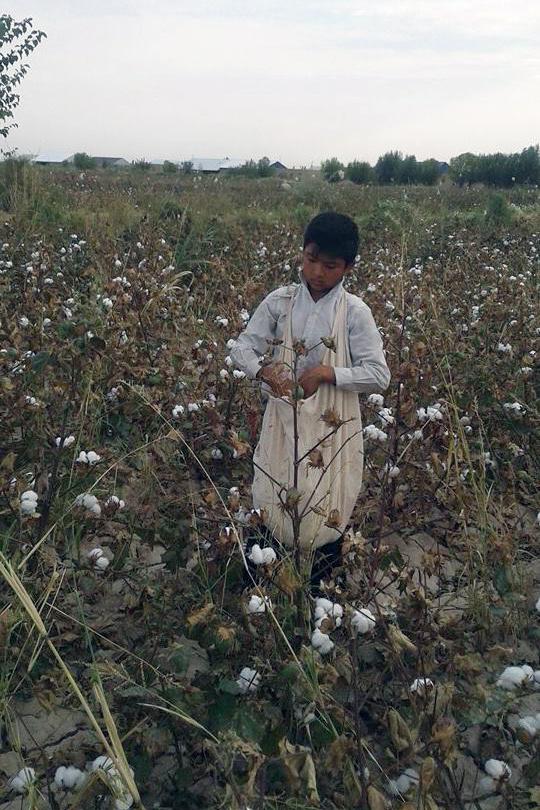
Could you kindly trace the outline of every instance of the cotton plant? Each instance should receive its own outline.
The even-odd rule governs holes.
[[[527,685],[534,684],[535,678],[535,674],[531,666],[524,664],[520,666],[512,666],[505,668],[496,682],[496,686],[509,691],[514,691],[519,688]]]
[[[516,726],[516,735],[522,744],[529,744],[534,741],[537,736],[540,736],[540,711],[535,715],[528,715],[519,719]]]
[[[511,769],[507,763],[503,761],[494,759],[488,759],[484,765],[484,770],[487,775],[480,779],[479,788],[481,794],[499,792],[502,786],[510,780],[512,773]]]
[[[36,780],[36,774],[34,769],[30,767],[24,767],[14,776],[9,780],[8,785],[10,789],[20,794],[25,794],[30,790],[31,786],[35,784]]]
[[[119,498],[115,495],[112,495],[107,498],[104,505],[110,509],[121,510],[125,508],[125,501]]]
[[[93,564],[94,568],[98,571],[105,571],[110,564],[110,560],[106,556],[102,548],[100,547],[95,547],[89,551],[87,555],[89,559]]]
[[[249,614],[258,614],[265,613],[267,609],[272,609],[272,604],[270,598],[266,596],[261,597],[255,594],[251,596],[247,605],[247,610]]]
[[[55,438],[55,445],[58,447],[67,448],[76,442],[75,436],[71,435],[64,438],[58,437]]]
[[[91,773],[102,772],[106,781],[114,795],[114,806],[115,810],[128,810],[133,804],[133,798],[130,793],[126,789],[122,780],[111,758],[102,754],[95,759],[91,763],[87,763],[87,770]],[[132,768],[128,766],[132,777],[134,773]]]
[[[359,635],[366,635],[374,629],[376,625],[376,618],[368,608],[361,608],[359,609],[355,609],[351,618],[351,626],[355,633]]]
[[[424,677],[420,677],[415,679],[410,686],[409,691],[413,694],[417,695],[420,697],[425,697],[434,687],[434,682],[429,678]]]
[[[315,628],[311,637],[311,644],[314,649],[322,655],[328,654],[335,646],[329,635],[322,632],[319,628]]]
[[[86,464],[92,466],[96,464],[100,461],[102,457],[93,450],[87,451],[81,451],[77,459],[76,458],[76,463],[82,464]]]
[[[37,509],[38,496],[36,492],[30,489],[22,493],[20,497],[20,510],[22,515],[35,517],[34,516],[38,516]]]
[[[254,544],[248,557],[254,565],[265,565],[274,563],[277,558],[276,552],[271,547],[265,547],[261,548],[259,544]]]
[[[97,516],[101,515],[101,507],[98,501],[97,497],[89,493],[79,494],[75,500],[75,506],[80,506],[84,508],[89,512]]]
[[[315,625],[317,629],[320,629],[323,622],[328,619],[332,621],[335,627],[341,626],[343,614],[343,608],[340,604],[334,603],[328,599],[322,597],[315,599],[315,608],[314,615]]]
[[[381,443],[385,443],[388,439],[388,435],[383,431],[372,424],[368,424],[370,425],[365,426],[363,430],[364,436],[366,439]]]
[[[87,774],[86,774],[78,768],[74,766],[59,766],[56,770],[54,778],[54,782],[56,786],[67,790],[80,787],[87,780]]]

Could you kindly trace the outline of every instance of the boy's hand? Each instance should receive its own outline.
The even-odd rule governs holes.
[[[289,371],[285,365],[281,363],[273,363],[263,367],[256,375],[257,379],[264,381],[272,390],[273,394],[277,397],[281,397],[289,394],[292,389],[292,380]]]
[[[320,384],[324,384],[335,385],[335,378],[334,369],[330,366],[319,365],[304,372],[299,379],[299,383],[304,391],[304,398],[308,398],[318,390]]]

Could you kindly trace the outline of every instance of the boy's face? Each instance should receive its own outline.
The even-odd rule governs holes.
[[[303,262],[302,271],[305,279],[313,293],[319,297],[323,295],[330,290],[341,281],[345,273],[349,267],[343,258],[337,258],[324,253],[321,253],[315,243],[308,243],[303,251]]]

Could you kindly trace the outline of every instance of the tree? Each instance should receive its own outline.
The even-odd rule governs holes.
[[[368,162],[362,161],[352,161],[347,166],[345,170],[345,175],[347,179],[356,184],[367,184],[373,181],[374,177],[374,170]]]
[[[171,161],[167,160],[165,160],[162,169],[164,174],[172,174],[177,173],[178,169],[178,165],[175,163]]]
[[[273,175],[274,171],[271,167],[269,158],[265,156],[258,161],[257,166],[257,172],[258,176],[263,177],[269,177]]]
[[[400,171],[402,160],[402,154],[398,151],[391,151],[386,153],[379,158],[375,167],[375,172],[377,180],[380,184],[398,183],[400,179]]]
[[[5,123],[13,118],[14,112],[20,101],[20,95],[14,91],[29,69],[28,65],[22,62],[24,57],[28,57],[46,35],[43,31],[33,29],[31,17],[18,22],[8,15],[0,15],[0,136],[6,138],[11,128],[18,126],[15,122]]]
[[[82,170],[92,169],[96,167],[96,159],[83,152],[77,152],[74,156],[73,161],[75,168]]]
[[[337,182],[345,177],[344,168],[344,164],[334,157],[322,162],[321,167],[321,172],[325,179],[330,182]]]
[[[415,155],[408,155],[399,163],[399,169],[397,178],[399,183],[404,184],[416,184],[418,181],[418,164]]]
[[[151,163],[144,158],[141,158],[133,162],[133,167],[137,170],[143,172],[149,171],[151,168]]]

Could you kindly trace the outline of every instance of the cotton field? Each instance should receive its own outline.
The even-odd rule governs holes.
[[[283,185],[276,179],[207,178],[40,170],[32,199],[0,214],[0,650],[1,684],[0,808],[283,808],[534,808],[540,806],[540,374],[540,200],[538,189],[516,188],[506,194],[510,217],[503,224],[487,216],[491,198],[485,189],[335,187],[305,173]],[[345,287],[366,300],[380,329],[393,379],[384,395],[361,396],[365,460],[364,483],[341,556],[316,595],[292,553],[271,547],[250,497],[253,453],[262,417],[259,389],[232,365],[231,348],[256,306],[270,290],[296,279],[303,229],[312,215],[332,208],[356,218],[362,245]]]

